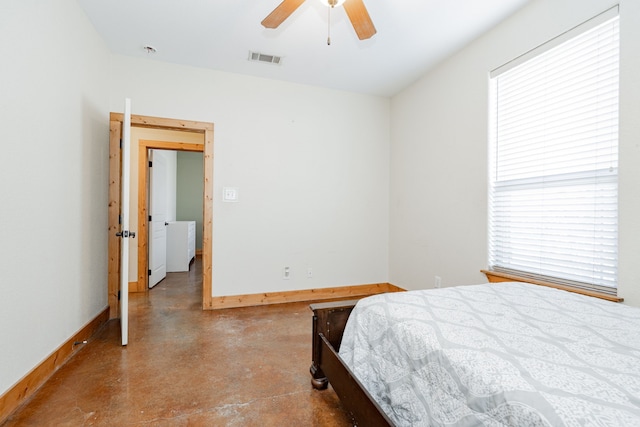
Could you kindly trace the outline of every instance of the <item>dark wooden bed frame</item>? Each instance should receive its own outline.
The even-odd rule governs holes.
[[[370,427],[384,427],[393,426],[392,422],[338,355],[339,350],[347,320],[358,300],[342,301],[310,304],[313,314],[312,364],[310,370],[312,377],[311,384],[318,390],[326,389],[329,383],[337,394],[343,406],[351,415],[355,425]]]
[[[352,300],[311,304],[310,307],[313,312],[312,361],[310,369],[313,387],[319,390],[326,389],[329,382],[340,399],[343,406],[352,416],[355,424],[368,427],[387,426],[393,426],[392,422],[338,355],[339,350],[347,320],[358,300]],[[517,281],[552,287],[618,302],[624,300],[620,297],[561,286],[556,284],[528,279],[485,270],[481,270],[491,283],[507,281]]]

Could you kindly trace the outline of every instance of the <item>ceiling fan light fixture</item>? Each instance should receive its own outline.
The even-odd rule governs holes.
[[[347,0],[320,0],[321,3],[326,6],[329,7],[333,8],[334,7],[340,6]]]

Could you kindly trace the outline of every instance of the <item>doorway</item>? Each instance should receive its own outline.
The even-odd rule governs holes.
[[[149,290],[165,279],[167,273],[188,271],[192,261],[197,257],[201,265],[203,210],[202,202],[203,186],[203,158],[201,134],[190,134],[192,144],[198,144],[199,151],[152,149],[148,149],[147,186],[148,230],[148,284]],[[185,132],[154,131],[152,135],[148,129],[133,128],[131,133],[132,139],[137,143],[148,136],[155,140],[173,138],[183,143]],[[130,273],[135,289],[139,290],[137,279],[137,250],[135,264]],[[145,172],[143,158],[138,166],[138,173]],[[148,142],[142,140],[142,145],[149,146]],[[137,224],[137,217],[129,222]],[[136,187],[135,195],[137,200],[138,191]],[[202,283],[199,275],[198,282]],[[200,264],[197,271],[201,271]]]
[[[174,142],[140,139],[138,147],[138,203],[137,207],[138,211],[138,254],[137,281],[135,291],[142,292],[148,291],[149,287],[149,276],[148,272],[149,264],[150,243],[148,238],[149,234],[149,185],[149,150],[163,150],[183,152],[204,152],[204,144]],[[203,242],[203,259],[204,257],[204,240]]]
[[[212,309],[212,241],[213,177],[213,123],[178,120],[136,115],[131,115],[131,127],[139,127],[180,131],[203,134],[203,143],[197,151],[203,151],[203,168],[204,166],[202,264],[202,303],[203,309]],[[110,309],[110,318],[116,318],[120,317],[118,300],[120,292],[129,292],[125,290],[120,289],[119,274],[121,239],[114,234],[119,230],[120,203],[121,159],[120,141],[122,135],[123,113],[110,113],[109,181],[108,238],[108,301]],[[143,221],[138,222],[137,238],[142,240],[138,243],[138,277],[140,282],[141,270],[145,272],[143,282],[146,286],[147,274],[147,250],[146,243],[147,237],[146,206],[145,202]],[[160,141],[151,141],[159,145],[152,148],[188,151],[194,151],[193,144],[173,143],[164,143]],[[144,266],[140,270],[141,254],[144,250]],[[146,182],[143,190],[146,194]],[[138,210],[138,217],[143,214]],[[145,158],[147,152],[145,148]]]

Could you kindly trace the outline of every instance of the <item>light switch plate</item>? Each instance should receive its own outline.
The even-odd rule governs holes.
[[[238,188],[234,187],[224,187],[223,190],[223,201],[228,202],[237,202],[238,200]]]

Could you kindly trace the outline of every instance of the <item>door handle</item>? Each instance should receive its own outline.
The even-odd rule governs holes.
[[[127,230],[124,230],[120,232],[116,232],[115,235],[118,237],[129,238],[127,237],[135,238],[136,234],[135,232],[131,232]]]

